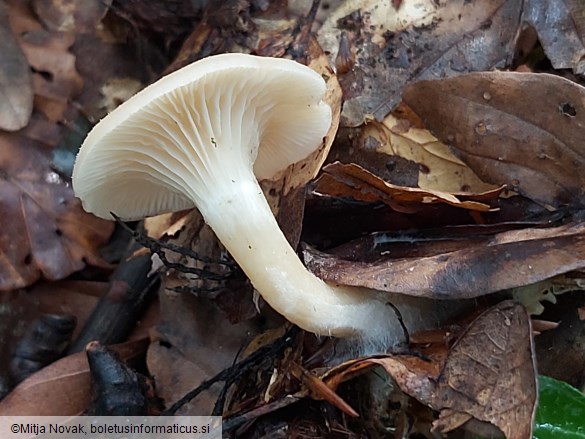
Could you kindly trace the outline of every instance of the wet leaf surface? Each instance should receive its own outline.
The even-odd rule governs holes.
[[[501,233],[481,243],[464,244],[461,249],[431,256],[393,258],[387,245],[383,253],[391,255],[369,263],[344,260],[306,247],[303,252],[306,265],[314,273],[325,280],[345,285],[360,286],[390,292],[397,292],[415,296],[422,296],[441,299],[457,299],[479,297],[490,293],[537,282],[562,273],[583,268],[585,263],[581,256],[585,251],[584,223],[545,229],[526,229]]]
[[[525,196],[536,201],[558,207],[566,205],[583,206],[585,178],[581,171],[585,162],[585,152],[582,141],[585,125],[585,90],[582,86],[557,76],[545,74],[491,72],[470,74],[454,78],[412,84],[405,93],[404,100],[425,122],[431,131],[452,148],[454,153],[485,181],[497,184],[503,184]]]

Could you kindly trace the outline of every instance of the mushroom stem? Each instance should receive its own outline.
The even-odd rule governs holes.
[[[272,308],[303,329],[323,335],[340,336],[358,336],[364,338],[396,337],[396,335],[383,335],[390,325],[396,327],[396,316],[389,306],[382,302],[375,292],[354,288],[329,285],[308,271],[282,233],[263,193],[253,174],[249,170],[244,180],[216,183],[212,202],[196,203],[206,221],[249,278],[255,288]]]

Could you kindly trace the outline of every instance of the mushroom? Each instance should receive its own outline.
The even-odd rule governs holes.
[[[324,79],[310,68],[291,60],[260,57],[242,54],[224,54],[206,58],[172,73],[146,88],[117,108],[94,127],[85,140],[77,157],[73,173],[73,186],[85,209],[103,218],[110,218],[110,211],[127,220],[196,207],[266,302],[290,321],[308,331],[323,335],[385,339],[388,331],[397,327],[395,313],[377,293],[348,287],[330,285],[310,273],[302,263],[280,229],[257,180],[269,178],[288,166],[305,158],[320,146],[331,125],[331,109],[322,99],[326,90]]]

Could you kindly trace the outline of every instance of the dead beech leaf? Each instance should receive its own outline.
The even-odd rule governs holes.
[[[522,19],[534,27],[545,52],[555,69],[573,69],[574,74],[581,75],[585,74],[585,47],[583,37],[585,33],[585,16],[583,12],[583,3],[579,0],[572,0],[557,2],[544,2],[537,0],[530,0],[525,3]]]
[[[113,0],[104,0],[97,2],[90,0],[63,0],[59,1],[47,0],[32,0],[32,7],[45,26],[51,30],[60,32],[71,31],[81,32],[93,30],[100,22],[106,14]]]
[[[16,34],[23,51],[33,71],[33,82],[35,98],[35,110],[41,113],[53,124],[63,120],[69,107],[69,103],[81,90],[83,82],[76,69],[76,57],[68,51],[75,41],[75,35],[67,33],[48,32],[31,13],[24,3],[11,3],[10,12],[10,23]]]
[[[72,416],[81,414],[87,407],[91,400],[89,367],[86,352],[80,352],[63,358],[42,369],[22,382],[8,395],[0,402],[0,416]],[[128,361],[144,353],[148,343],[147,339],[143,338],[109,347],[119,354],[123,360]]]
[[[360,166],[353,164],[343,164],[337,162],[326,165],[322,170],[323,174],[316,181],[314,191],[321,194],[339,197],[350,197],[356,200],[368,202],[382,201],[394,209],[401,212],[415,212],[419,204],[438,203],[444,203],[469,210],[484,211],[490,211],[490,205],[477,201],[462,201],[452,194],[446,192],[393,185],[376,176]],[[497,198],[502,188],[492,191],[493,198]],[[482,199],[489,198],[489,194],[479,194]],[[473,199],[473,194],[465,194],[468,198]]]
[[[505,301],[486,311],[473,322],[452,348],[437,383],[437,390],[431,403],[434,409],[453,411],[470,415],[479,420],[494,424],[504,433],[507,439],[532,439],[532,429],[537,399],[536,365],[534,359],[534,349],[529,315],[521,304],[509,301]]]
[[[174,238],[184,227],[189,218],[189,211],[181,211],[179,212],[175,212],[158,215],[153,217],[149,217],[144,220],[144,227],[148,236],[154,239],[160,239],[164,237]]]
[[[412,126],[408,120],[398,118],[391,114],[385,118],[382,123],[372,122],[362,127],[361,134],[364,139],[373,138],[376,142],[376,151],[415,162],[418,166],[418,188],[436,190],[454,193],[463,192],[485,192],[496,188],[495,186],[481,181],[474,172],[451,152],[448,146],[436,139],[428,130]]]
[[[581,171],[585,165],[585,149],[582,141],[585,131],[585,90],[582,86],[557,76],[545,74],[494,72],[470,74],[454,78],[432,81],[424,81],[408,86],[403,99],[424,121],[432,132],[440,139],[451,146],[454,153],[470,167],[482,180],[496,184],[504,184],[532,200],[557,207],[569,204],[582,206],[585,192],[585,174]]]
[[[16,134],[0,133],[0,214],[3,224],[0,234],[0,290],[8,290],[29,285],[41,276],[50,280],[57,280],[83,268],[86,263],[104,266],[105,262],[98,255],[97,249],[108,240],[113,228],[113,223],[99,219],[83,211],[79,201],[75,199],[72,190],[50,166],[49,159],[35,147],[34,143]]]
[[[577,223],[564,226],[543,229],[533,228],[500,233],[486,241],[471,243],[465,248],[432,256],[381,258],[373,262],[350,261],[322,253],[308,247],[302,252],[308,269],[321,278],[338,284],[371,288],[377,290],[438,299],[458,299],[479,297],[490,293],[535,283],[554,276],[585,267],[585,223]],[[386,246],[385,253],[392,254],[391,246]]]
[[[32,113],[33,105],[33,96],[32,79],[28,63],[10,27],[7,12],[7,8],[4,2],[0,2],[0,129],[11,131],[16,131],[26,126]]]
[[[530,320],[528,314],[521,304],[510,301],[504,301],[489,309],[476,318],[461,335],[446,355],[442,354],[432,357],[430,361],[411,355],[399,355],[350,361],[329,371],[322,379],[334,390],[339,384],[366,369],[376,365],[382,366],[404,392],[441,413],[434,426],[445,431],[458,427],[472,417],[478,420],[496,425],[509,439],[530,439],[537,398],[536,370]]]
[[[208,370],[202,369],[197,363],[189,360],[174,346],[153,341],[149,346],[147,354],[147,361],[149,373],[154,377],[157,390],[157,396],[163,400],[165,407],[169,407],[214,374]],[[207,414],[211,412],[218,395],[218,386],[216,386],[180,408],[176,415]]]
[[[184,395],[183,391],[190,390],[187,386],[191,384],[197,385],[215,375],[231,365],[249,336],[257,331],[248,321],[230,325],[227,318],[207,294],[198,295],[177,293],[169,290],[175,284],[185,280],[178,279],[177,273],[171,273],[165,280],[166,290],[160,295],[160,320],[157,326],[157,338],[149,348],[147,359],[149,371],[153,375],[156,387],[166,388],[163,394],[167,408]],[[195,415],[212,412],[212,403],[219,394],[221,389],[215,385],[202,398],[192,402],[181,411],[182,414]],[[210,229],[205,225],[201,244],[217,246]],[[180,376],[190,376],[187,381],[178,382],[176,374],[168,372],[176,367]],[[168,347],[161,344],[162,339]],[[202,249],[196,245],[197,250]]]
[[[514,51],[514,41],[519,26],[522,3],[514,0],[488,0],[480,2],[457,0],[438,2],[427,0],[412,2],[405,0],[397,11],[389,1],[363,0],[358,2],[348,1],[328,18],[318,33],[319,41],[333,63],[337,56],[342,32],[346,35],[351,53],[356,55],[353,68],[339,77],[346,101],[343,108],[341,125],[355,127],[372,117],[381,122],[400,100],[403,87],[414,80],[457,75],[465,72],[489,70],[507,65]]]

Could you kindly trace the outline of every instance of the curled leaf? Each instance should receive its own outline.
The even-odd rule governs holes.
[[[385,181],[356,164],[343,164],[337,162],[324,166],[323,174],[317,181],[315,185],[315,192],[338,197],[350,197],[356,200],[368,202],[382,201],[394,209],[403,212],[415,212],[418,204],[443,203],[470,210],[485,211],[490,210],[490,205],[473,200],[474,194],[466,194],[468,200],[460,200],[456,195],[442,191],[398,186]],[[487,199],[491,194],[494,199],[503,189],[499,188],[486,194],[481,194],[475,197],[483,200]]]

